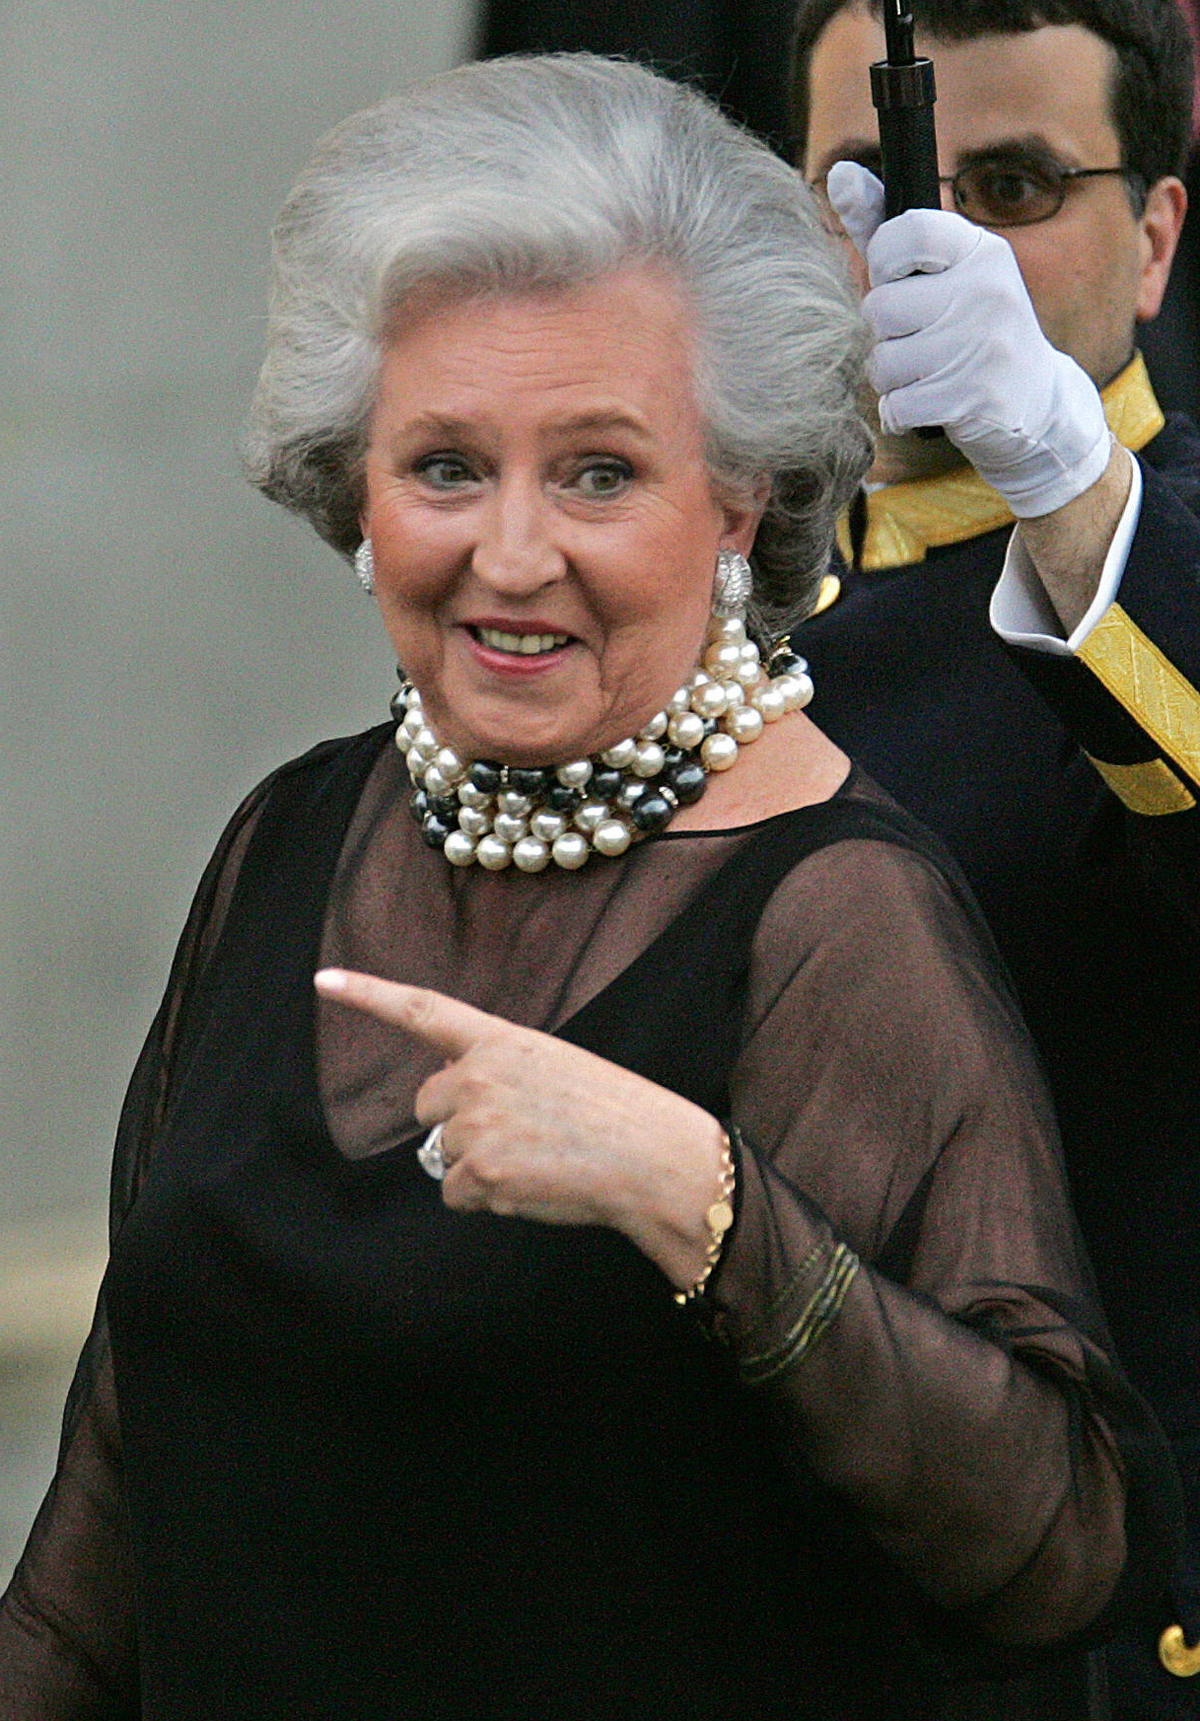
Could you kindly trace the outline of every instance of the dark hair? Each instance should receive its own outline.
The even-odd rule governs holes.
[[[909,0],[918,30],[948,42],[970,41],[985,35],[1025,33],[1048,25],[1080,25],[1115,49],[1116,70],[1109,98],[1109,112],[1120,143],[1123,165],[1148,188],[1163,176],[1182,173],[1189,146],[1193,96],[1192,44],[1188,28],[1176,0]],[[812,54],[820,34],[833,17],[857,4],[865,4],[874,16],[881,15],[881,0],[799,0],[794,26],[789,86],[791,134],[802,157],[809,123],[809,77]]]

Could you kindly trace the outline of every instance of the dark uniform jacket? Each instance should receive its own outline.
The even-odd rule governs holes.
[[[846,565],[826,582],[825,605],[795,636],[815,680],[814,720],[906,806],[947,840],[982,904],[1015,979],[1059,1109],[1073,1193],[1120,1353],[1172,1438],[1191,1515],[1192,1567],[1181,1571],[1162,1623],[1181,1623],[1188,1643],[1200,1642],[1200,808],[1200,434],[1185,417],[1164,420],[1137,359],[1104,394],[1110,423],[1126,445],[1139,450],[1145,485],[1141,514],[1118,595],[1074,659],[1006,647],[987,620],[1013,522],[1002,502],[972,471],[875,491],[841,534]],[[1129,1715],[1200,1715],[1200,1671],[1185,1682],[1160,1669],[1151,1632],[1138,1648],[1144,1692]],[[1116,1686],[1124,1680],[1120,1647],[1111,1658]]]

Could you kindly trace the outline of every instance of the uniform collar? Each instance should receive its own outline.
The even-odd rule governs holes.
[[[968,465],[947,473],[882,487],[866,496],[867,524],[859,565],[864,572],[878,572],[923,561],[929,549],[960,543],[1014,522],[1014,517],[1002,498]],[[1101,393],[1108,425],[1121,444],[1133,451],[1141,450],[1163,427],[1166,421],[1157,401],[1141,353],[1137,354]],[[838,524],[838,547],[848,566],[853,556],[847,515]],[[822,590],[822,609],[835,599]]]

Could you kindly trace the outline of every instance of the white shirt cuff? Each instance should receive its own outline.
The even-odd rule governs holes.
[[[1105,559],[1097,591],[1091,605],[1068,639],[1063,636],[1062,627],[1017,529],[1009,540],[1002,574],[991,600],[989,614],[992,627],[1005,642],[1059,656],[1075,655],[1104,613],[1115,603],[1132,541],[1140,517],[1143,483],[1139,462],[1132,459],[1133,476],[1128,499]]]

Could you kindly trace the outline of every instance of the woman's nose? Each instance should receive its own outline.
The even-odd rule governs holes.
[[[481,518],[472,557],[472,566],[477,575],[495,589],[517,596],[532,591],[563,577],[568,563],[552,532],[552,510],[540,487],[516,483],[499,485]]]

